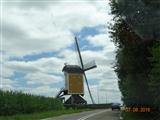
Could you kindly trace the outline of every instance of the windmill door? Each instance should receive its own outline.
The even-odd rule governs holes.
[[[69,74],[68,77],[68,94],[84,94],[83,78],[83,74]]]

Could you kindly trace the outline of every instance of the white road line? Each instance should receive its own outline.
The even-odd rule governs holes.
[[[76,120],[85,120],[93,116],[104,113],[105,112],[109,110],[104,110],[102,111],[88,115],[78,119]]]

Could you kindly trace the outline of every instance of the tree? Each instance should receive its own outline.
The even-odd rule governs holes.
[[[150,75],[150,79],[149,83],[150,91],[152,94],[154,99],[154,103],[153,101],[155,107],[160,111],[160,42],[157,42],[153,47],[151,50],[152,56],[150,59],[151,63],[152,63],[152,67]]]
[[[115,70],[119,79],[119,87],[122,93],[122,99],[125,104],[129,106],[154,106],[153,103],[157,105],[160,101],[155,98],[159,92],[158,85],[154,87],[158,83],[159,77],[154,78],[159,70],[157,63],[153,63],[148,59],[156,53],[159,53],[157,49],[155,50],[158,52],[150,52],[150,49],[155,45],[156,41],[160,39],[160,35],[159,33],[160,29],[157,11],[159,11],[155,5],[149,4],[151,2],[143,2],[146,0],[110,0],[111,12],[114,16],[114,24],[110,27],[111,31],[110,30],[112,41],[118,46],[117,52]],[[158,60],[159,55],[155,58]],[[158,92],[154,92],[157,91],[158,89]]]

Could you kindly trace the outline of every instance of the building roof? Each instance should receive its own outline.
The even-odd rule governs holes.
[[[72,73],[83,73],[84,72],[81,68],[80,66],[76,65],[65,65],[62,70],[63,72]]]

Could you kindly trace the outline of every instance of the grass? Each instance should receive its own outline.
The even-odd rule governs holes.
[[[88,109],[63,109],[65,110],[53,111],[44,112],[29,114],[24,114],[9,116],[0,116],[0,120],[38,120],[51,117],[54,117],[66,114],[76,113],[90,110]]]

